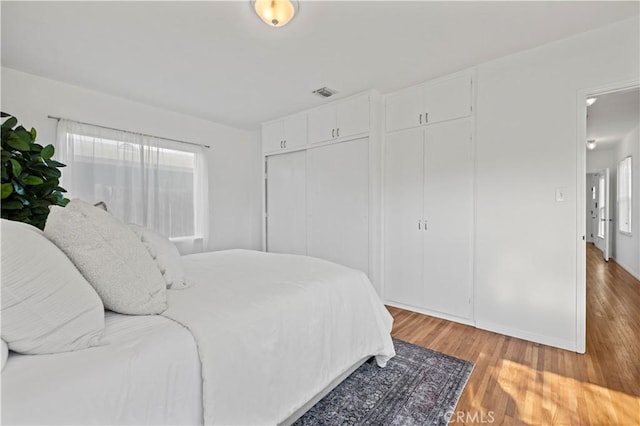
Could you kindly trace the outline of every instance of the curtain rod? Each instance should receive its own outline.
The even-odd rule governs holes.
[[[105,129],[119,131],[133,134],[161,139],[195,146],[200,146],[206,148],[210,148],[210,145],[204,145],[196,143],[180,140],[163,137],[147,134],[125,130],[115,128],[91,123],[74,120],[48,115],[48,119],[53,119],[58,121],[63,120],[72,121],[81,124],[88,125]]]

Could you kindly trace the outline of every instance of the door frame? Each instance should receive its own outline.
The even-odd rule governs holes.
[[[577,125],[576,140],[576,170],[577,174],[576,203],[576,281],[576,352],[585,354],[586,348],[586,217],[584,210],[586,203],[586,142],[587,108],[586,101],[587,97],[597,96],[640,87],[640,79],[635,78],[628,80],[620,81],[603,85],[586,88],[578,90],[576,96]]]

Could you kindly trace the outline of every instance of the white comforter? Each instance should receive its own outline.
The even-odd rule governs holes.
[[[304,256],[278,255],[242,250],[233,250],[184,256],[187,277],[195,286],[185,290],[169,292],[169,308],[163,315],[175,320],[189,328],[196,339],[202,365],[204,424],[245,425],[272,425],[283,421],[357,361],[374,354],[379,365],[383,366],[395,354],[390,336],[392,318],[383,306],[369,281],[363,273],[325,261]]]

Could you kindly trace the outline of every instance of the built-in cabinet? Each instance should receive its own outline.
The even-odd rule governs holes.
[[[269,153],[302,147],[306,146],[307,142],[307,115],[296,115],[293,116],[263,124],[262,129],[262,138],[263,152]]]
[[[328,260],[369,273],[372,254],[374,250],[371,234],[374,226],[371,221],[372,210],[381,208],[372,204],[371,194],[381,190],[372,188],[372,151],[372,145],[379,142],[379,135],[370,129],[375,107],[379,106],[379,96],[373,92],[361,94],[288,117],[262,124],[262,132],[265,172],[264,200],[265,212],[265,251],[281,253],[304,254]]]
[[[332,104],[310,111],[308,115],[309,139],[310,144],[325,142],[340,139],[344,139],[369,132],[370,126],[370,100],[369,95],[365,94]]]
[[[465,75],[428,85],[422,85],[388,96],[386,100],[386,115],[387,131],[384,143],[384,252],[385,262],[384,289],[385,299],[391,303],[455,319],[468,320],[472,317],[474,189],[474,161],[471,76]],[[435,101],[447,98],[441,107]],[[405,117],[415,114],[413,122]],[[399,114],[402,109],[408,114]]]
[[[468,73],[456,77],[444,79],[435,83],[429,83],[414,87],[408,88],[387,96],[385,104],[385,131],[389,132],[428,125],[470,116],[472,112],[472,98],[471,77]]]

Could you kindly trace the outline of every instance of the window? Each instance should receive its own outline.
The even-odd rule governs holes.
[[[620,232],[630,234],[632,231],[631,225],[632,211],[632,161],[630,156],[620,161],[618,168],[618,187],[617,196],[618,218],[618,228]]]
[[[63,169],[62,184],[69,192],[69,198],[80,198],[93,203],[104,201],[112,214],[125,222],[134,223],[151,228],[173,239],[205,239],[206,173],[201,147],[166,140],[122,131],[107,129],[61,120],[58,132],[58,143],[62,160],[68,167]]]
[[[598,238],[605,238],[605,227],[606,223],[605,210],[606,203],[605,196],[605,179],[604,175],[599,175],[598,192]]]

